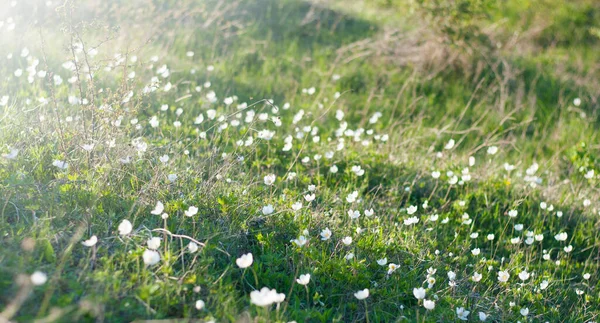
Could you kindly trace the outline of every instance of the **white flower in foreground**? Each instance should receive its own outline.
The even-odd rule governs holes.
[[[95,245],[97,245],[96,244],[98,240],[96,235],[92,235],[88,240],[84,240],[82,243],[83,245],[87,247],[91,247]]]
[[[320,236],[321,236],[321,240],[325,241],[330,239],[332,235],[332,233],[329,228],[325,228],[325,229],[321,231]]]
[[[32,284],[37,286],[45,284],[47,280],[47,275],[44,273],[40,271],[35,271],[30,277]]]
[[[269,186],[273,185],[276,179],[276,175],[274,174],[269,174],[264,177],[264,184],[268,186]]]
[[[583,277],[585,280],[589,280],[591,276],[591,274],[587,273],[586,272],[583,276]]]
[[[256,290],[250,293],[251,303],[258,306],[265,307],[270,305],[274,303],[282,303],[285,298],[285,294],[280,294],[274,289],[272,290],[264,286],[260,291]]]
[[[67,163],[64,161],[58,160],[54,160],[52,164],[54,166],[62,170],[66,170],[68,167],[68,163]]]
[[[205,302],[202,300],[197,300],[195,304],[195,306],[197,310],[201,310],[204,309],[205,305]]]
[[[147,247],[152,250],[156,250],[160,247],[161,239],[158,237],[151,237],[147,242]]]
[[[424,308],[428,310],[433,310],[435,307],[435,301],[431,300],[427,300],[425,299],[423,303]]]
[[[120,235],[127,235],[131,232],[133,228],[132,223],[128,220],[124,220],[119,224],[118,229]]]
[[[309,274],[302,274],[304,275],[300,275],[298,279],[296,279],[296,282],[301,285],[307,285],[310,281],[311,275]]]
[[[143,254],[142,256],[143,260],[146,265],[151,266],[157,264],[161,259],[160,255],[157,251],[146,249]]]
[[[474,282],[478,282],[482,279],[482,275],[479,273],[475,272],[472,277],[472,279]]]
[[[499,271],[498,274],[498,281],[503,282],[507,282],[510,277],[508,271]]]
[[[523,308],[520,310],[520,314],[523,316],[527,316],[529,313],[529,309],[527,308]]]
[[[365,289],[363,290],[358,291],[353,295],[359,300],[363,300],[369,297],[369,289]]]
[[[157,201],[157,202],[154,209],[151,212],[151,214],[155,215],[159,215],[163,213],[164,209],[164,206],[162,202],[161,201]]]
[[[375,262],[381,266],[385,266],[387,263],[387,258],[381,258],[383,259],[379,259]]]
[[[188,249],[191,253],[195,253],[199,248],[197,244],[194,242],[190,242],[188,245]]]
[[[459,319],[464,321],[468,320],[468,316],[470,313],[471,312],[462,307],[460,307],[456,309],[456,312]]]
[[[508,212],[508,216],[512,218],[514,218],[518,215],[518,211],[513,209],[514,210],[509,210]]]
[[[548,287],[549,283],[547,280],[543,280],[540,284],[540,288],[541,290],[545,290]]]
[[[424,288],[420,287],[421,288],[414,288],[413,290],[413,294],[415,297],[416,298],[420,300],[425,298],[426,294],[426,290]]]
[[[187,209],[189,210],[184,211],[185,216],[190,217],[191,217],[195,215],[198,213],[198,208],[194,206],[191,206]]]
[[[253,261],[253,257],[252,253],[247,253],[236,259],[236,264],[237,264],[239,268],[246,268],[252,265]]]
[[[431,174],[432,178],[437,179],[441,176],[441,173],[438,171],[433,171]]]

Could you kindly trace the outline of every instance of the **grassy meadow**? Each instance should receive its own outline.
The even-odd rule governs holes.
[[[0,17],[0,322],[290,322],[599,322],[600,315],[600,3],[593,0],[310,0],[100,0],[5,1]]]

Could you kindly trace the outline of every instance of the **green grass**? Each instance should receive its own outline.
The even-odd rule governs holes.
[[[457,308],[469,310],[468,321],[479,321],[479,312],[489,315],[488,321],[592,322],[598,320],[598,173],[598,86],[594,83],[597,42],[592,33],[598,8],[592,1],[503,2],[475,22],[487,37],[509,45],[483,52],[468,52],[484,43],[446,43],[416,1],[332,1],[318,5],[300,0],[216,1],[148,1],[143,7],[120,1],[80,3],[51,10],[25,3],[8,10],[0,19],[14,18],[19,28],[5,32],[0,42],[0,97],[7,95],[0,120],[2,154],[18,148],[16,158],[3,157],[0,166],[0,288],[0,319],[23,321],[93,321],[124,322],[147,319],[197,319],[201,321],[278,322],[439,322],[458,321]],[[251,302],[251,292],[267,287],[285,295],[285,301],[261,308]],[[101,42],[95,57],[77,53],[80,73],[69,71],[61,65],[72,58],[72,37],[91,49]],[[144,264],[151,237],[161,238],[158,263]],[[422,286],[436,307],[428,311],[412,292]],[[39,60],[36,71],[47,70],[47,76],[26,80],[33,57]],[[247,253],[253,254],[253,264],[242,270],[235,260]],[[30,277],[36,271],[46,273],[48,280],[36,286]],[[132,222],[132,231],[121,235],[118,228],[124,219]],[[144,91],[154,75],[161,82],[156,91]],[[556,18],[549,27],[536,31],[546,15]],[[360,301],[353,294],[367,287],[371,295]],[[68,96],[85,97],[91,104],[70,103]],[[168,217],[151,213],[160,200]],[[307,286],[295,282],[301,274],[312,275]],[[377,262],[383,258],[399,267],[394,271]],[[99,240],[90,248],[81,243],[93,235]],[[508,283],[498,282],[499,271],[510,273]],[[52,165],[55,160],[69,162],[66,171]],[[309,240],[303,247],[291,241],[302,236]],[[333,233],[329,240],[320,239],[325,227]],[[19,55],[25,45],[31,52],[29,60]],[[516,30],[527,36],[508,43]],[[193,205],[199,212],[189,218],[184,213]],[[268,174],[277,176],[272,186],[264,183]],[[350,219],[349,210],[360,210],[359,219]],[[197,252],[189,251],[191,240],[200,243]],[[94,69],[93,82],[88,81],[86,67]],[[554,237],[561,232],[568,233],[565,242]],[[524,270],[532,275],[523,281],[518,277]],[[34,14],[42,29],[30,24]],[[60,85],[53,80],[56,73],[64,79]],[[166,64],[170,75],[158,72]],[[67,82],[73,74],[81,81]],[[262,212],[270,204],[274,213]],[[444,148],[452,138],[455,147]],[[406,222],[416,215],[417,223]]]

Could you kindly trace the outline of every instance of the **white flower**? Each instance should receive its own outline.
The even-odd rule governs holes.
[[[426,290],[424,288],[420,287],[421,288],[414,288],[413,290],[413,294],[415,297],[416,298],[420,300],[420,299],[424,299],[426,295]]]
[[[47,275],[44,273],[40,271],[35,271],[30,277],[30,279],[33,285],[38,286],[45,284],[47,280]]]
[[[520,272],[518,276],[519,276],[519,277],[522,281],[526,281],[530,277],[530,273],[529,273],[525,270],[521,272]]]
[[[497,153],[498,149],[498,147],[494,146],[489,146],[487,150],[487,154],[491,155],[495,155]]]
[[[520,314],[523,316],[527,316],[529,313],[529,309],[527,308],[523,308],[520,310]]]
[[[300,202],[295,202],[297,203],[292,204],[292,209],[293,211],[297,211],[301,209],[302,207],[302,203]]]
[[[358,192],[357,191],[353,191],[353,192],[348,195],[347,194],[346,200],[348,203],[352,203],[355,202],[358,196]]]
[[[475,256],[479,255],[480,253],[480,248],[476,248],[472,250],[471,249],[471,253]]]
[[[251,303],[258,306],[265,307],[270,305],[274,303],[279,303],[283,302],[285,298],[285,294],[281,293],[277,293],[276,289],[271,290],[267,287],[263,287],[260,291],[256,290],[250,293]]]
[[[369,289],[365,289],[363,290],[358,291],[353,295],[359,300],[363,300],[369,297]]]
[[[314,200],[315,198],[315,194],[306,194],[304,197],[307,202],[310,202]]]
[[[579,98],[575,98],[573,101],[573,103],[576,107],[580,106],[581,102],[581,99]]]
[[[446,144],[444,147],[446,150],[449,150],[453,148],[455,144],[455,140],[454,139],[450,139]]]
[[[301,235],[299,238],[291,240],[291,242],[295,244],[299,247],[303,247],[308,241],[305,236]]]
[[[518,215],[518,211],[513,209],[513,210],[508,211],[508,216],[512,218],[514,218]]]
[[[431,175],[434,179],[438,179],[441,175],[442,174],[438,171],[433,171],[431,174]]]
[[[96,244],[98,240],[96,235],[92,235],[88,240],[84,240],[82,243],[83,245],[87,247],[91,247],[95,245],[97,245]]]
[[[157,117],[156,116],[152,116],[149,122],[152,128],[157,128],[159,125],[159,121]]]
[[[374,214],[374,210],[371,208],[372,209],[364,210],[364,215],[368,217],[372,216]]]
[[[236,259],[236,264],[237,264],[239,268],[246,268],[252,265],[253,261],[253,257],[252,253],[247,253]]]
[[[350,245],[352,242],[352,238],[348,236],[347,236],[343,238],[342,241],[345,245]]]
[[[360,211],[356,210],[350,210],[352,209],[348,210],[348,216],[353,220],[358,219],[360,216]]]
[[[507,282],[510,277],[508,271],[499,271],[498,274],[498,281],[503,282]]]
[[[478,282],[482,279],[482,275],[479,273],[475,272],[472,277],[472,279],[474,282]]]
[[[177,174],[169,174],[167,177],[167,178],[170,182],[174,182],[178,178]]]
[[[159,157],[159,159],[161,162],[166,164],[169,160],[170,159],[168,155],[165,154],[165,155]]]
[[[404,220],[404,225],[410,225],[415,224],[419,222],[419,220],[416,216],[414,217],[410,217]]]
[[[585,280],[589,280],[591,276],[589,273],[585,273],[583,276],[583,277]]]
[[[161,258],[159,253],[153,250],[146,249],[142,255],[144,263],[149,266],[156,265],[159,261],[160,263]]]
[[[387,258],[383,257],[385,258],[379,259],[376,261],[378,265],[379,264],[381,266],[385,266],[387,263]]]
[[[321,238],[321,240],[325,241],[330,239],[332,234],[332,233],[329,228],[326,228],[322,230],[320,234]]]
[[[433,310],[435,307],[435,301],[431,300],[427,300],[425,299],[423,303],[424,308],[426,308],[428,310]]]
[[[567,253],[569,253],[573,250],[573,246],[571,245],[564,247],[564,251]]]
[[[195,253],[198,249],[199,248],[198,245],[194,242],[190,242],[188,245],[188,249],[191,253]]]
[[[391,274],[399,268],[399,266],[397,264],[391,263],[388,266],[388,273],[386,274],[390,275]]]
[[[545,290],[548,287],[549,283],[547,280],[543,280],[540,284],[540,288],[541,290]]]
[[[205,305],[205,302],[202,300],[197,300],[195,304],[195,306],[197,310],[201,310],[204,309]]]
[[[274,212],[274,208],[273,205],[270,204],[263,207],[262,210],[263,215],[269,215],[273,213]]]
[[[159,215],[163,213],[164,209],[164,206],[162,202],[158,201],[157,202],[155,208],[151,212],[151,214],[155,215]]]
[[[300,275],[298,279],[296,279],[296,282],[301,285],[307,285],[310,281],[311,275],[309,274],[302,274],[304,275]]]
[[[487,237],[487,239],[491,241],[494,240],[495,236],[494,234],[488,234]]]
[[[568,239],[568,234],[566,232],[562,232],[554,236],[557,241],[566,241],[567,237]]]
[[[160,247],[161,239],[157,237],[151,237],[147,242],[147,247],[152,250],[156,250]]]
[[[481,320],[482,322],[487,320],[488,316],[487,314],[483,312],[479,312],[478,314],[480,322]]]
[[[456,312],[459,319],[464,321],[468,320],[468,316],[470,313],[470,311],[468,311],[464,308],[462,307],[460,307],[456,309]]]
[[[415,206],[412,205],[407,208],[407,214],[410,215],[414,214],[417,210],[417,208],[419,207]]]
[[[127,220],[124,220],[119,224],[118,229],[120,235],[127,235],[132,231],[133,227],[131,222]]]
[[[198,212],[198,208],[194,206],[190,206],[187,211],[184,211],[184,213],[187,217],[191,217],[197,214]]]
[[[68,169],[68,163],[67,163],[64,161],[58,160],[54,160],[52,164],[54,166],[62,170],[64,170]]]
[[[264,176],[264,184],[269,186],[274,184],[274,183],[276,179],[276,175],[272,174],[271,174]]]

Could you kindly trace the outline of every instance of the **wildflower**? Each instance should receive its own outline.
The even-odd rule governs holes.
[[[520,272],[518,276],[519,276],[519,277],[522,281],[526,281],[530,277],[530,273],[529,273],[525,270],[521,272]]]
[[[307,285],[310,281],[311,275],[309,274],[302,274],[304,275],[300,275],[298,279],[296,279],[296,282],[301,285]]]
[[[467,311],[465,308],[461,307],[460,307],[456,309],[456,311],[457,315],[460,320],[466,321],[468,320],[468,316],[470,313],[470,311]]]
[[[407,208],[407,214],[410,215],[414,214],[417,210],[417,208],[419,207],[415,206],[412,205]]]
[[[157,202],[155,208],[151,212],[151,214],[156,215],[160,215],[164,210],[164,206],[162,202],[158,201]]]
[[[45,284],[47,280],[47,275],[44,273],[40,271],[35,271],[30,277],[30,279],[33,285],[38,286]]]
[[[568,235],[566,232],[562,232],[558,234],[553,237],[558,241],[566,241],[567,237],[568,239]]]
[[[320,234],[321,238],[321,240],[325,241],[330,239],[332,234],[332,233],[329,228],[326,228],[322,230]]]
[[[399,266],[397,264],[391,263],[388,266],[388,270],[387,274],[389,275],[391,274],[399,268]]]
[[[272,290],[264,286],[260,291],[256,290],[250,293],[251,303],[258,306],[265,307],[270,305],[274,303],[282,303],[285,298],[285,294],[279,293],[274,289]]]
[[[147,247],[152,250],[156,250],[160,247],[161,239],[157,237],[151,237],[147,242]]]
[[[68,169],[68,163],[67,163],[64,161],[58,160],[54,160],[52,164],[54,166],[62,170],[64,170]]]
[[[529,309],[527,308],[523,308],[520,310],[520,314],[523,316],[527,316],[529,313]]]
[[[548,287],[549,283],[547,280],[543,280],[540,284],[540,288],[541,290],[545,290]]]
[[[435,307],[435,301],[431,300],[427,300],[425,299],[423,303],[424,308],[426,308],[428,310],[433,310]]]
[[[188,245],[188,249],[190,253],[195,253],[198,249],[199,248],[197,244],[194,242],[190,242]]]
[[[11,160],[16,158],[18,154],[19,150],[14,148],[8,153],[2,154],[2,157],[7,159],[11,159]]]
[[[472,277],[472,279],[474,282],[478,282],[482,279],[482,275],[479,273],[475,272]]]
[[[354,220],[359,218],[360,216],[360,211],[356,210],[348,210],[348,214],[351,219]]]
[[[420,287],[421,288],[414,288],[413,291],[413,295],[419,300],[424,299],[426,295],[426,291],[424,288]]]
[[[307,202],[310,202],[314,200],[316,196],[314,195],[316,194],[306,194],[304,197]]]
[[[205,302],[202,300],[198,300],[195,302],[195,306],[197,310],[201,310],[204,309],[205,305]]]
[[[498,274],[498,281],[503,283],[509,281],[507,280],[511,277],[510,276],[508,272],[509,271],[499,271]]]
[[[92,235],[88,240],[84,240],[82,243],[83,245],[87,247],[91,247],[95,245],[97,245],[96,244],[98,240],[96,235]]]
[[[585,280],[589,280],[591,276],[589,273],[585,273],[583,276],[583,277]]]
[[[295,244],[299,247],[303,247],[308,241],[305,236],[301,235],[299,238],[291,240],[291,242]]]
[[[513,210],[508,211],[508,216],[512,218],[514,218],[518,215],[518,211],[513,209]]]
[[[495,236],[494,234],[488,234],[487,237],[487,239],[491,241],[494,240]]]
[[[161,258],[159,253],[153,250],[146,249],[143,254],[142,257],[145,264],[149,266],[152,266],[160,262]]]
[[[454,139],[450,139],[446,144],[444,147],[444,149],[448,150],[452,149],[455,145],[455,141]]]
[[[359,300],[363,300],[369,297],[369,289],[365,289],[363,290],[358,291],[353,295]]]
[[[489,148],[488,146],[487,153],[489,155],[495,155],[498,151],[498,147],[494,146],[490,146]]]
[[[263,207],[262,210],[263,215],[269,215],[273,213],[274,212],[274,208],[273,205],[270,204]]]
[[[268,186],[273,185],[276,179],[276,175],[272,174],[270,174],[264,177],[264,184]]]
[[[187,209],[189,210],[184,211],[185,216],[190,217],[191,217],[195,215],[198,213],[198,208],[194,206],[191,206]]]
[[[375,262],[381,266],[385,266],[387,263],[387,258],[381,258],[383,259],[379,259]]]
[[[372,208],[368,210],[366,210],[364,211],[364,215],[368,217],[372,216],[374,214],[374,210]]]
[[[404,220],[404,225],[410,225],[415,224],[419,222],[419,219],[415,216],[416,217],[411,217]]]
[[[488,316],[487,314],[483,312],[479,312],[478,314],[480,322],[481,320],[482,322],[487,320]]]
[[[347,236],[343,238],[342,241],[345,245],[350,245],[352,242],[352,238],[348,236]]]
[[[253,261],[253,257],[252,253],[247,253],[236,259],[236,263],[238,266],[238,267],[243,269],[248,267],[252,265]]]
[[[297,203],[292,204],[292,209],[293,211],[297,211],[301,209],[302,207],[302,203],[300,202],[295,202]]]
[[[472,250],[471,249],[471,253],[475,256],[479,255],[480,253],[480,248],[476,248]]]
[[[119,224],[118,229],[120,235],[128,235],[132,230],[133,229],[132,224],[131,222],[127,220],[124,220]]]

